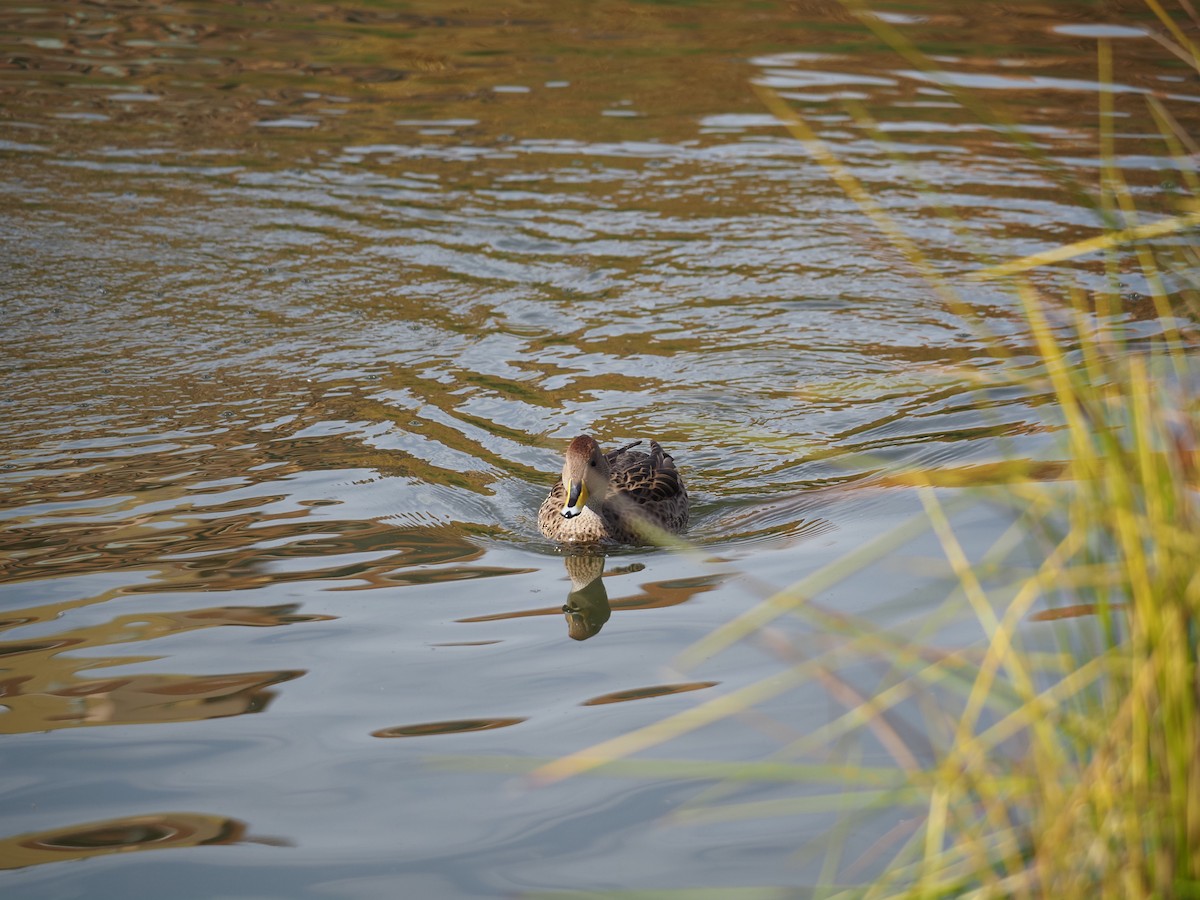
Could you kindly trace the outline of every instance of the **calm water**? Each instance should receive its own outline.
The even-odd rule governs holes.
[[[682,671],[671,663],[683,649],[767,596],[915,515],[918,497],[888,481],[899,469],[1054,456],[1053,413],[1037,395],[982,386],[959,368],[997,369],[983,344],[766,111],[751,86],[768,85],[789,101],[946,276],[1095,234],[1102,219],[1085,197],[1100,181],[1097,38],[1112,37],[1118,169],[1144,212],[1174,213],[1181,180],[1148,107],[1156,100],[1192,135],[1200,109],[1198,76],[1145,32],[1159,27],[1136,3],[910,3],[880,12],[945,69],[925,75],[834,3],[366,3],[358,5],[8,4],[0,13],[0,314],[4,332],[0,417],[0,888],[7,897],[490,897],[582,890],[801,887],[819,878],[833,818],[785,810],[721,816],[720,805],[836,791],[837,786],[760,784],[712,794],[710,781],[624,772],[535,787],[522,777],[532,763],[588,747],[778,672],[787,654],[833,653],[829,670],[746,715],[696,731],[642,758],[759,761],[842,713],[848,690],[869,694],[886,669],[803,616]],[[658,437],[689,479],[696,554],[630,549],[574,569],[537,533],[535,514],[570,438],[587,430],[606,443]],[[820,608],[961,648],[981,639],[970,619],[928,623],[951,589],[935,540],[924,535],[814,599]],[[1087,259],[1039,277],[1052,296],[1072,283],[1110,294],[1132,332],[1156,332],[1133,261]],[[843,883],[875,874],[874,844],[920,820],[900,807],[859,818],[836,835]],[[1008,293],[963,282],[962,296],[1020,359],[1031,343]],[[995,507],[964,506],[958,536],[977,554],[1009,524]],[[867,733],[799,756],[800,760],[893,760]],[[1036,156],[965,107],[959,88],[1016,123]]]

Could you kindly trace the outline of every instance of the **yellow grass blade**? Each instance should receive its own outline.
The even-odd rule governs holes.
[[[967,273],[965,277],[974,281],[994,280],[1137,241],[1141,241],[1176,233],[1200,225],[1200,210],[1191,213],[1106,233],[1096,237],[1058,247],[994,266]]]

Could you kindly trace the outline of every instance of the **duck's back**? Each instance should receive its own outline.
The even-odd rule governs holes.
[[[627,519],[638,518],[671,532],[681,531],[688,523],[689,503],[686,488],[673,460],[656,441],[650,440],[650,453],[630,449],[632,444],[606,454],[610,469],[610,491],[605,501],[606,507],[611,509],[616,530],[628,533]],[[629,540],[628,535],[617,539]]]

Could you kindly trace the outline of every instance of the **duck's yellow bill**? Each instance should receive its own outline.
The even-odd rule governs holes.
[[[560,513],[565,518],[572,518],[581,514],[586,504],[588,495],[585,483],[581,480],[568,482],[568,497]]]

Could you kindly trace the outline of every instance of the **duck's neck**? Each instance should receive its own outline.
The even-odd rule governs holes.
[[[607,489],[604,493],[598,496],[589,492],[589,496],[585,505],[585,514],[588,510],[603,519],[605,512],[605,506],[604,502]]]

